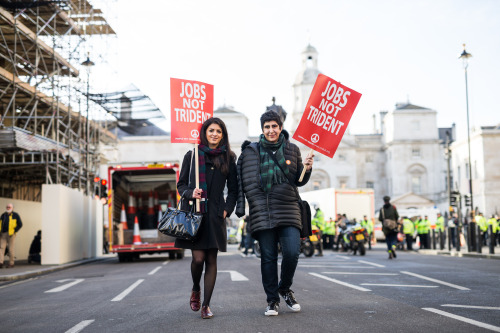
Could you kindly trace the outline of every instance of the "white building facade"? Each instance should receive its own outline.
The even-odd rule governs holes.
[[[439,138],[439,131],[437,127],[436,111],[407,103],[397,104],[393,111],[380,113],[381,120],[381,130],[377,133],[362,135],[351,135],[348,128],[333,159],[317,154],[311,181],[302,189],[305,191],[329,187],[344,188],[373,188],[375,193],[375,207],[381,205],[383,196],[388,195],[393,198],[393,202],[402,208],[426,208],[430,205],[445,209],[447,200],[446,179],[446,169],[443,140]],[[292,113],[292,129],[296,128],[301,118],[316,79],[320,71],[318,67],[318,52],[309,44],[302,54],[303,66],[293,85],[294,99],[294,109]],[[307,147],[299,144],[304,155],[311,150]]]
[[[500,126],[483,126],[483,127],[471,130],[470,141],[472,184],[473,204],[477,211],[482,212],[485,217],[489,217],[493,214],[500,214],[500,155],[498,152],[500,145]],[[452,151],[452,165],[454,185],[462,195],[470,193],[469,179],[469,162],[468,141],[465,139],[453,143],[451,147]]]

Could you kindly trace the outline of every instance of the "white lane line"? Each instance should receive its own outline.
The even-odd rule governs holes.
[[[229,270],[223,271],[222,270],[217,272],[222,273],[230,273],[230,277],[232,281],[248,281],[249,279],[242,274],[238,272],[233,270]]]
[[[494,310],[500,310],[500,307],[496,307],[480,306],[462,305],[448,304],[444,304],[440,306],[446,307],[450,307],[465,308],[475,309]]]
[[[358,260],[359,263],[362,263],[375,266],[376,267],[382,267],[380,268],[386,267],[385,265],[381,265],[379,264],[373,263],[366,261],[362,260]]]
[[[324,274],[328,274],[347,275],[377,275],[392,276],[396,276],[400,274],[395,273],[367,273],[349,272],[321,272]]]
[[[124,298],[131,292],[140,284],[145,280],[143,279],[139,279],[133,284],[117,296],[110,301],[120,301]]]
[[[55,282],[61,283],[69,281],[74,281],[69,283],[68,283],[58,287],[57,287],[44,292],[47,293],[51,293],[60,292],[65,290],[85,280],[83,279],[62,279],[64,280],[59,280]]]
[[[305,264],[298,264],[298,267],[318,268],[358,268],[367,269],[371,269],[374,267],[360,266],[353,266],[335,265],[317,265],[311,264],[313,265]]]
[[[417,277],[418,278],[419,278],[433,282],[444,285],[461,290],[470,290],[469,288],[463,287],[453,284],[449,283],[439,280],[431,278],[414,273],[413,273],[406,271],[401,271],[401,273]]]
[[[149,271],[148,275],[152,275],[156,273],[156,272],[162,268],[163,267],[159,266],[157,267],[150,272]]]
[[[169,261],[165,261],[161,264],[164,265],[165,265],[169,263]]]
[[[436,288],[439,286],[421,285],[408,285],[390,284],[377,284],[367,283],[363,283],[360,285],[371,286],[376,286],[395,287],[402,287],[421,288]]]
[[[345,286],[351,288],[361,291],[372,291],[369,289],[365,288],[350,284],[345,282],[330,278],[326,276],[319,274],[311,272],[309,274],[326,280],[332,282]]]
[[[346,260],[350,260],[351,258],[343,256],[338,255],[335,257],[340,258]]]
[[[421,308],[424,310],[432,312],[444,316],[461,321],[480,327],[491,330],[496,332],[500,332],[500,327],[491,325],[461,316],[460,316],[453,314],[440,310],[432,308]]]
[[[65,333],[77,333],[84,329],[86,327],[94,322],[96,320],[85,320],[66,331]]]

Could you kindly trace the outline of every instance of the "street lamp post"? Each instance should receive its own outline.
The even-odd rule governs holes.
[[[89,117],[89,105],[90,71],[91,67],[96,64],[90,60],[87,54],[87,58],[81,65],[87,67],[87,78],[86,99],[87,97],[86,104],[86,120],[85,129],[86,151],[85,161],[86,167],[86,178],[85,185],[86,183],[85,192],[86,195],[90,194],[89,189],[90,184],[89,180],[89,176],[90,154],[89,156],[90,142],[89,144],[90,139],[89,130],[90,132]]]
[[[472,237],[475,229],[474,216],[473,194],[472,177],[471,157],[470,134],[469,111],[468,94],[468,79],[467,75],[468,65],[468,59],[473,56],[465,50],[465,44],[463,44],[463,51],[458,59],[462,59],[465,75],[466,100],[467,122],[468,153],[469,189],[471,213],[469,228],[469,235],[472,231]],[[479,243],[477,246],[481,246]]]

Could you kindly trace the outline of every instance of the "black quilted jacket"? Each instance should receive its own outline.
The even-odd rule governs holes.
[[[237,162],[238,182],[239,187],[236,214],[240,217],[245,215],[245,196],[249,206],[250,226],[250,232],[254,235],[259,231],[274,228],[280,226],[294,226],[300,229],[302,228],[300,216],[300,211],[297,198],[293,187],[302,186],[306,184],[310,178],[311,172],[307,171],[301,183],[298,180],[304,166],[302,160],[299,148],[288,140],[289,136],[287,132],[283,130],[285,137],[284,146],[284,153],[289,169],[289,183],[285,183],[273,185],[271,191],[266,194],[263,189],[260,174],[260,163],[259,146],[257,142],[252,143],[245,141],[242,146],[242,152]]]

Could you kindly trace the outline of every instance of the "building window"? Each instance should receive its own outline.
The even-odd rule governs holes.
[[[467,163],[465,163],[465,177],[466,179],[470,179],[469,170],[469,164]]]
[[[416,194],[420,194],[421,192],[421,176],[413,176],[412,179],[412,192]]]
[[[345,155],[341,154],[340,155],[339,153],[338,158],[340,161],[345,161],[346,159]]]
[[[373,156],[370,154],[366,154],[365,158],[365,162],[369,163],[373,162]]]
[[[418,148],[412,148],[412,157],[418,157],[419,159],[420,155],[420,149]]]
[[[418,121],[413,121],[412,123],[412,127],[413,131],[420,131],[420,122]]]
[[[457,168],[457,174],[458,186],[460,189],[461,183],[461,169],[459,165]]]
[[[347,177],[339,177],[338,180],[340,189],[341,188],[345,188],[347,187],[347,183],[348,179]]]
[[[474,179],[478,179],[478,172],[477,165],[477,161],[474,161]]]
[[[321,189],[321,182],[319,181],[314,181],[313,184],[313,190],[317,190]]]
[[[370,181],[369,181],[367,182],[366,183],[366,188],[369,188],[374,189],[374,182]]]

